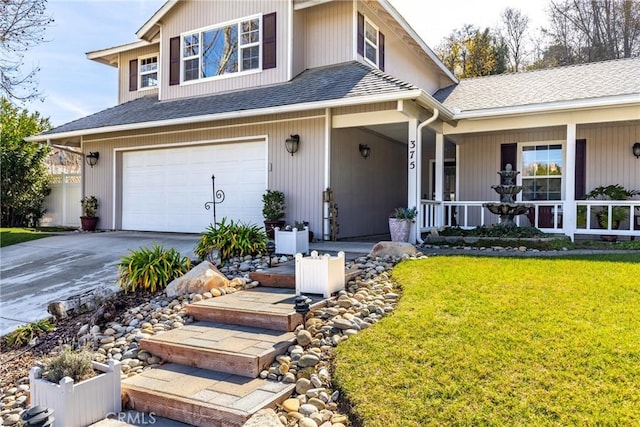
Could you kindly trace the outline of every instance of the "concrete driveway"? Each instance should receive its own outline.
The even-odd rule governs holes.
[[[18,326],[48,317],[47,306],[49,302],[66,298],[102,286],[113,286],[117,275],[117,262],[131,250],[144,246],[151,246],[154,242],[167,248],[175,248],[184,256],[195,258],[193,250],[199,238],[196,234],[128,232],[115,232],[83,233],[77,232],[64,234],[0,248],[0,336],[12,331]]]

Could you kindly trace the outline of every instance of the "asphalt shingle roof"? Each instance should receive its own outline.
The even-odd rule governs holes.
[[[577,65],[520,73],[499,75],[461,80],[459,84],[435,92],[434,97],[450,109],[458,109],[462,111],[469,111],[505,107],[578,100],[620,95],[638,94],[640,101],[640,57]]]
[[[157,96],[149,96],[130,101],[60,126],[42,134],[53,135],[61,133],[105,127],[199,116],[291,105],[296,104],[341,99],[369,95],[399,93],[419,89],[412,85],[401,81],[385,73],[354,61],[336,65],[307,70],[289,82],[265,87],[261,87],[206,96],[163,101],[158,101]]]

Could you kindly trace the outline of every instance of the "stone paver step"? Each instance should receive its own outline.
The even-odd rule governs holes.
[[[272,407],[281,403],[292,394],[295,385],[263,380],[256,378],[251,378],[171,363],[139,374],[123,381],[122,390],[129,406],[136,410],[155,414],[192,425],[206,427],[240,427],[257,411],[266,407]]]
[[[285,352],[289,346],[295,343],[295,334],[291,332],[276,331],[269,329],[211,322],[196,322],[186,326],[144,339],[140,343],[141,348],[167,361],[184,365],[208,369],[252,378],[256,378],[260,372],[271,364],[277,355]]]
[[[241,291],[221,297],[204,300],[191,304],[186,307],[187,312],[197,320],[258,327],[280,331],[293,331],[302,321],[302,316],[294,311],[294,305],[295,291],[291,289],[259,287]],[[311,296],[312,302],[311,307],[318,307],[326,303],[321,296]]]

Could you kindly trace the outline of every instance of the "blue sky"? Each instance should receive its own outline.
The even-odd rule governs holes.
[[[117,69],[86,59],[85,53],[136,41],[135,33],[162,4],[165,0],[48,0],[48,11],[56,21],[44,33],[48,42],[34,48],[25,55],[25,67],[40,66],[39,88],[46,98],[44,102],[36,101],[25,105],[30,110],[39,112],[57,126],[116,105],[117,101]],[[541,26],[544,19],[543,7],[546,3],[539,0],[493,0],[483,3],[483,7],[478,10],[478,0],[458,0],[443,2],[420,0],[390,0],[391,4],[403,15],[421,37],[434,49],[440,40],[453,30],[469,23],[480,27],[495,26],[499,20],[499,13],[507,6],[518,8],[531,18],[534,27]],[[220,1],[243,1],[239,0],[215,0]]]

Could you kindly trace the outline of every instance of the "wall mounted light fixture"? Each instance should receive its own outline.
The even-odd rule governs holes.
[[[640,158],[640,142],[636,142],[632,147],[632,151],[636,158]]]
[[[359,151],[362,157],[366,159],[368,158],[371,152],[371,148],[367,145],[365,144],[359,144]]]
[[[295,135],[290,135],[290,137],[285,140],[285,147],[287,152],[291,154],[291,156],[298,151],[299,146],[300,138],[298,134],[293,134]]]
[[[86,161],[88,165],[92,168],[96,165],[99,158],[99,152],[88,152],[90,153],[86,155]]]

